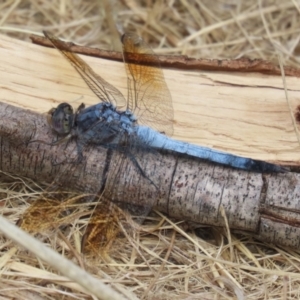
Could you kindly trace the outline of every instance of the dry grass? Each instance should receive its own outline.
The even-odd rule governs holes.
[[[28,41],[28,31],[37,32],[46,29],[57,35],[81,44],[109,49],[118,47],[114,25],[115,20],[126,29],[133,30],[143,37],[159,53],[186,54],[197,57],[216,58],[234,58],[243,56],[266,59],[277,63],[280,54],[283,64],[299,66],[300,6],[298,1],[262,0],[237,1],[231,0],[208,1],[137,1],[133,0],[115,1],[87,1],[79,0],[67,1],[8,0],[0,2],[0,20],[1,32]],[[62,229],[70,242],[53,233],[40,235],[40,239],[77,264],[81,265],[98,278],[129,298],[168,299],[298,299],[300,295],[300,258],[298,253],[258,242],[250,237],[231,234],[221,229],[202,228],[195,230],[179,220],[169,220],[158,213],[154,213],[133,236],[119,237],[107,256],[94,258],[80,256],[80,232],[87,219],[76,219]],[[68,282],[55,270],[26,250],[17,248],[16,244],[1,236],[0,248],[1,284],[0,291],[1,299],[92,299],[80,286]],[[2,214],[12,221],[17,221],[23,214],[29,202],[38,198],[41,188],[32,182],[6,176],[2,178],[0,190]]]

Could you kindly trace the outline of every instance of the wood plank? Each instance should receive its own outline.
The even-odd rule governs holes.
[[[282,77],[278,76],[254,73],[178,70],[164,68],[164,72],[166,81],[171,91],[175,115],[174,120],[174,133],[173,138],[200,145],[207,146],[244,156],[278,163],[298,165],[300,160],[300,147],[283,87]],[[71,102],[76,100],[74,107],[83,102],[89,105],[99,102],[80,77],[55,49],[50,49],[17,40],[1,35],[0,40],[0,73],[1,101],[43,113],[61,102]],[[93,57],[81,56],[100,75],[127,95],[127,81],[124,67],[122,63]],[[292,77],[286,77],[289,101],[293,113],[300,103],[300,78]]]

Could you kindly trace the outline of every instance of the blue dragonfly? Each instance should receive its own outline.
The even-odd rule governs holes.
[[[147,44],[136,34],[124,34],[121,39],[123,46],[123,55],[128,78],[128,96],[127,101],[120,91],[97,74],[77,55],[69,50],[64,42],[44,31],[45,35],[72,65],[99,99],[100,103],[86,108],[82,104],[74,114],[72,108],[68,103],[63,103],[50,111],[49,123],[54,132],[58,134],[63,140],[72,137],[77,137],[79,154],[85,144],[93,144],[124,151],[131,157],[133,162],[142,174],[146,175],[140,167],[138,162],[130,152],[132,145],[139,145],[143,147],[168,150],[207,160],[213,162],[244,170],[259,172],[285,172],[284,168],[280,166],[266,162],[243,157],[205,147],[198,146],[172,139],[173,129],[173,109],[171,95],[163,75],[158,58]]]

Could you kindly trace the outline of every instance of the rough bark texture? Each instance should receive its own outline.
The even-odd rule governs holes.
[[[90,147],[83,155],[87,158],[81,163],[75,165],[69,162],[71,157],[76,157],[76,142],[64,143],[54,146],[36,142],[28,143],[34,140],[42,140],[48,143],[53,141],[54,137],[45,120],[45,116],[5,104],[0,103],[0,166],[2,171],[28,177],[39,182],[52,183],[55,179],[64,188],[70,188],[83,192],[97,192],[105,184],[104,195],[114,201],[129,203],[135,205],[149,207],[153,206],[171,216],[203,224],[218,226],[224,226],[225,222],[220,212],[221,205],[225,210],[230,228],[254,233],[260,238],[285,246],[299,247],[300,225],[300,206],[298,201],[300,192],[300,174],[289,173],[283,174],[260,174],[241,171],[213,164],[197,159],[165,153],[144,152],[140,154],[139,159],[142,167],[158,188],[151,184],[137,172],[130,160],[125,159],[115,152],[112,157],[107,157],[107,150],[100,147]]]

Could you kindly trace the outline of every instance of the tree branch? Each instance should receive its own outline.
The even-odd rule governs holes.
[[[0,137],[1,141],[0,164],[1,170],[50,184],[56,179],[63,189],[71,189],[79,192],[97,193],[105,181],[103,196],[122,205],[145,207],[154,207],[174,217],[198,223],[223,227],[225,223],[219,212],[220,206],[224,206],[229,226],[233,229],[238,229],[257,234],[259,238],[283,245],[295,247],[299,247],[300,221],[300,211],[298,205],[300,182],[300,175],[292,173],[263,175],[258,173],[247,172],[220,166],[201,160],[169,153],[154,153],[150,151],[143,152],[139,157],[141,166],[158,188],[157,189],[135,169],[130,159],[121,157],[119,153],[115,153],[111,158],[107,158],[107,150],[100,147],[91,147],[84,152],[85,160],[78,164],[70,163],[70,157],[76,157],[77,149],[74,141],[65,145],[64,143],[53,146],[29,141],[42,140],[50,144],[54,138],[44,116],[5,104],[0,103]],[[105,171],[107,164],[109,168]]]

